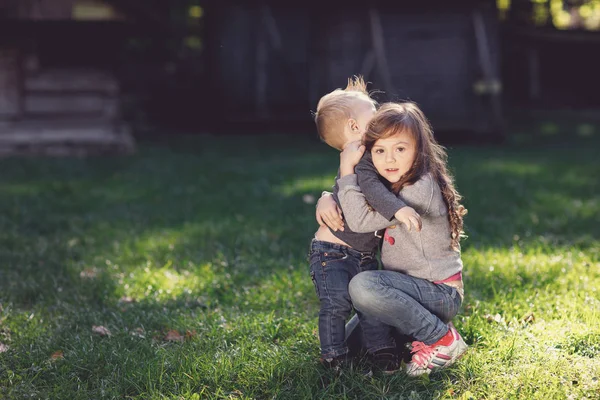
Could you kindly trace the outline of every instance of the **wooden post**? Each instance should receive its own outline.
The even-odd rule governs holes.
[[[277,56],[274,59],[279,62],[282,69],[286,77],[288,77],[290,85],[293,89],[300,92],[306,88],[304,82],[300,83],[295,78],[293,70],[289,62],[285,56],[283,46],[283,41],[278,29],[276,21],[271,11],[270,7],[263,3],[261,7],[262,23],[263,27],[263,35],[267,37],[272,48]]]
[[[256,24],[256,52],[255,75],[256,79],[255,90],[255,100],[256,110],[259,116],[263,117],[267,115],[268,111],[266,98],[267,80],[268,47],[267,47],[265,30],[262,24]]]
[[[22,76],[18,50],[13,48],[0,48],[0,119],[13,119],[19,116],[22,110],[22,97],[21,76]]]
[[[282,51],[282,39],[280,34],[275,20],[269,7],[264,3],[261,8],[264,25],[268,34],[270,39],[271,45],[276,51]]]
[[[365,58],[362,63],[360,71],[360,74],[367,79],[367,78],[371,72],[375,64],[375,54],[373,50],[369,49],[366,54]]]
[[[390,72],[386,55],[383,29],[379,13],[377,9],[372,7],[369,11],[371,29],[371,33],[373,49],[379,72],[383,81],[383,85],[388,95],[392,92],[393,88]]]
[[[535,101],[539,99],[541,95],[540,75],[539,54],[537,48],[532,43],[531,46],[528,50],[529,83],[529,101]]]
[[[502,107],[500,95],[501,91],[501,86],[499,77],[495,70],[491,57],[491,54],[484,22],[482,14],[480,10],[475,10],[472,15],[473,21],[478,55],[486,83],[486,91],[490,94],[491,98],[492,111],[494,120],[494,129],[503,132],[503,126]]]

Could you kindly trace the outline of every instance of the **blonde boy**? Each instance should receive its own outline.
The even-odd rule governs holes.
[[[337,195],[338,189],[336,183],[332,193],[324,193],[317,206],[316,218],[320,226],[311,242],[309,256],[311,275],[320,302],[319,323],[319,335],[321,347],[321,362],[328,367],[338,368],[348,363],[348,348],[345,341],[345,324],[352,310],[352,305],[348,290],[348,284],[355,275],[362,271],[378,269],[376,254],[382,237],[376,233],[355,233],[345,226]],[[340,151],[349,146],[358,146],[371,118],[375,114],[377,104],[371,97],[361,76],[349,79],[346,89],[337,89],[321,97],[314,115],[319,135],[324,142]],[[369,154],[365,155],[355,169],[359,184],[369,204],[377,211],[390,220],[395,217],[409,228],[413,225],[420,229],[420,216],[391,192],[380,179]],[[372,349],[375,365],[387,372],[392,372],[400,368],[394,345],[379,349]],[[380,323],[361,316],[361,327],[365,335],[379,335],[384,328]]]

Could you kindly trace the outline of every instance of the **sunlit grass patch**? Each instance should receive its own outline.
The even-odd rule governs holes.
[[[368,399],[557,399],[597,397],[600,354],[600,236],[599,167],[589,142],[570,147],[537,147],[458,148],[450,150],[451,165],[469,212],[465,222],[469,239],[462,244],[466,293],[463,309],[454,322],[470,346],[469,353],[454,366],[424,379],[409,379],[403,374],[365,378],[358,370],[338,375],[320,368],[317,329],[318,302],[307,265],[307,248],[317,226],[314,216],[314,200],[333,185],[339,158],[322,144],[300,137],[236,137],[238,146],[232,149],[224,137],[182,138],[166,147],[143,145],[139,154],[128,158],[80,160],[1,160],[0,196],[0,288],[0,342],[8,350],[0,353],[0,398],[265,399],[361,398]]]
[[[585,332],[590,330],[586,325],[564,321],[542,321],[526,326],[511,326],[489,334],[496,342],[487,346],[478,346],[472,349],[466,358],[464,368],[474,368],[479,376],[485,377],[485,387],[499,394],[495,397],[513,398],[558,398],[594,396],[598,389],[598,376],[600,372],[600,360],[590,360],[570,352],[569,347],[564,347],[565,337],[574,335],[580,338],[579,334],[569,334],[573,331]],[[488,391],[481,391],[480,396],[490,395]],[[585,338],[590,334],[584,334]]]

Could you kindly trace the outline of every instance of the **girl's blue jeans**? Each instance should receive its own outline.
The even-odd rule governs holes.
[[[384,270],[366,271],[356,275],[350,282],[349,291],[353,304],[357,311],[361,320],[365,317],[374,318],[408,336],[429,345],[435,343],[447,333],[448,329],[447,323],[457,314],[463,300],[455,288],[444,284],[436,284],[427,280],[413,277],[396,271]],[[367,350],[371,351],[388,346],[391,336],[391,330],[378,329],[365,336]]]
[[[353,309],[348,289],[349,281],[361,271],[377,270],[378,262],[373,252],[361,252],[346,246],[328,242],[320,241],[313,239],[311,243],[309,254],[311,278],[314,284],[317,295],[320,301],[319,319],[318,324],[322,358],[326,359],[344,356],[349,351],[345,339],[345,324]],[[374,320],[372,325],[361,319],[360,323],[365,336],[372,335],[372,331],[381,329],[381,323]],[[385,347],[392,347],[392,344]]]

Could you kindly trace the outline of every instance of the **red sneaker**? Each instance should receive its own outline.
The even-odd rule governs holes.
[[[419,376],[423,374],[429,374],[434,368],[444,368],[451,365],[465,353],[468,347],[458,332],[452,324],[449,324],[449,329],[447,334],[435,343],[431,345],[427,345],[422,342],[413,342],[411,354],[413,352],[412,360],[406,366],[406,371],[409,376]]]

